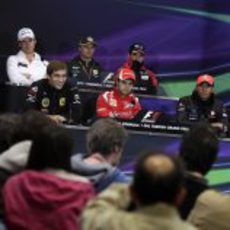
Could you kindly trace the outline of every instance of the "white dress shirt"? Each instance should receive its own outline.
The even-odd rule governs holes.
[[[29,86],[34,82],[39,80],[46,77],[46,70],[48,63],[47,61],[42,61],[40,55],[36,53],[34,53],[34,58],[31,63],[26,59],[26,55],[23,51],[19,51],[16,55],[9,56],[7,60],[7,72],[10,83],[20,86]]]

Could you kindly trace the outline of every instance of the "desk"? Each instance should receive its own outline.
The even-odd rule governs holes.
[[[161,152],[169,154],[174,155],[178,152],[181,141],[182,134],[173,134],[157,132],[149,132],[129,130],[128,129],[129,137],[125,147],[123,157],[121,161],[121,166],[127,165],[134,161],[141,151],[146,150],[153,150],[157,152]],[[66,128],[68,128],[72,134],[74,138],[75,142],[75,152],[81,152],[85,153],[86,151],[85,145],[86,141],[86,133],[89,127],[81,126],[72,126],[66,125]],[[218,160],[219,163],[229,161],[229,167],[230,165],[230,138],[221,138],[220,141],[220,148]],[[217,166],[220,167],[221,165]]]

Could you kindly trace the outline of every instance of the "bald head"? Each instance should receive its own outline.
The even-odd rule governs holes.
[[[183,168],[179,160],[170,157],[166,155],[151,152],[141,156],[136,165],[134,176],[134,181],[132,187],[132,189],[138,201],[142,205],[149,205],[155,203],[162,202],[167,203],[174,204],[181,189],[183,184],[184,172]]]
[[[153,155],[148,157],[145,162],[144,165],[144,166],[148,172],[154,176],[159,175],[164,175],[168,173],[170,173],[170,171],[173,171],[175,167],[171,159],[168,157],[162,154],[155,154]]]

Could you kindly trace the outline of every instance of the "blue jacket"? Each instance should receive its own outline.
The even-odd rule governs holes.
[[[93,184],[97,193],[101,192],[113,183],[116,182],[125,183],[129,183],[129,180],[121,170],[116,167],[114,167],[108,163],[100,163],[92,165],[85,162],[84,161],[84,154],[79,153],[77,154],[72,156],[71,161],[72,170],[79,175],[88,178]]]

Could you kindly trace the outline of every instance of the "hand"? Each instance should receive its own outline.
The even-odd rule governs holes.
[[[50,118],[58,124],[61,124],[66,121],[66,118],[60,115],[48,115],[49,119]]]
[[[221,130],[224,130],[224,126],[223,123],[217,122],[213,123],[211,123],[211,126],[215,128],[217,128]]]
[[[117,113],[113,112],[112,111],[109,115],[110,118],[116,118],[117,117]]]

